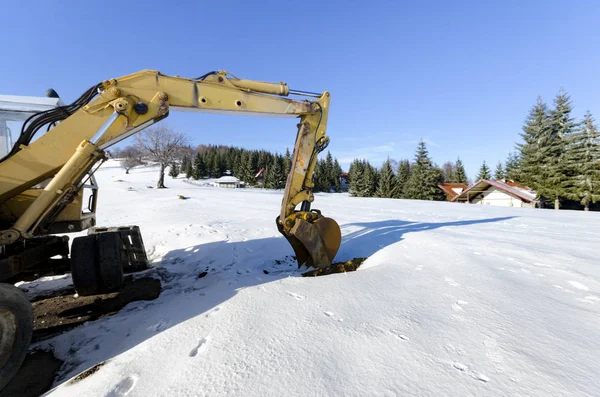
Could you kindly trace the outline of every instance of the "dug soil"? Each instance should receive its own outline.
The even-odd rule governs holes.
[[[86,322],[113,315],[130,302],[145,300],[154,300],[160,295],[161,289],[160,280],[148,277],[136,279],[129,277],[120,291],[107,294],[84,297],[77,297],[73,289],[62,290],[53,295],[45,297],[32,303],[34,315],[34,327],[32,343],[46,339],[76,327]],[[55,357],[51,351],[32,351],[28,355],[16,376],[0,393],[0,397],[16,396],[25,397],[37,397],[49,390],[63,362]]]

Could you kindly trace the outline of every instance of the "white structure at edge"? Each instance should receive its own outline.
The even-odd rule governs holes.
[[[213,181],[211,185],[222,188],[243,188],[245,185],[245,183],[237,178],[233,176],[222,176],[222,177]]]

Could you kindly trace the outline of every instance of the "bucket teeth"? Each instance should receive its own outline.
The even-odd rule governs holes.
[[[309,222],[297,216],[294,225],[287,233],[277,220],[277,225],[279,230],[286,238],[295,252],[299,268],[305,263],[308,267],[315,267],[322,268],[331,265],[341,243],[341,232],[339,226],[333,219],[319,216],[316,220]]]

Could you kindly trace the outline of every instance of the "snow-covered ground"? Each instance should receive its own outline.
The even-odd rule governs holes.
[[[156,169],[142,167],[127,175],[111,160],[96,174],[100,185],[98,225],[140,225],[154,268],[147,272],[162,279],[164,290],[158,300],[132,303],[114,316],[92,322],[41,343],[42,347],[52,347],[66,363],[51,396],[524,396],[600,396],[600,213],[490,207],[447,203],[348,197],[343,194],[317,194],[314,206],[341,223],[343,239],[337,260],[369,257],[357,272],[303,279],[290,257],[292,250],[274,226],[282,194],[256,189],[222,189],[195,185],[167,177],[168,190],[147,189],[156,183]],[[70,382],[72,377],[106,359],[106,364],[84,380]]]

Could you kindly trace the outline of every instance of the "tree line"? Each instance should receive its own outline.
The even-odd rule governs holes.
[[[413,162],[405,158],[397,162],[389,158],[384,162],[380,169],[375,168],[367,159],[354,159],[349,168],[348,176],[350,183],[350,192],[351,196],[364,197],[397,198],[427,200],[445,200],[444,192],[438,186],[445,182],[466,184],[468,180],[462,161],[458,158],[456,162],[446,162],[442,167],[438,167],[430,158],[425,142],[421,140],[418,144]]]
[[[182,173],[189,179],[219,178],[225,175],[231,174],[251,187],[259,185],[258,173],[263,170],[261,187],[275,189],[284,189],[291,167],[292,159],[290,150],[286,149],[285,153],[275,153],[265,150],[250,150],[234,146],[201,144],[194,148],[189,145],[183,145],[172,151],[171,155],[166,162],[162,161],[166,156],[160,156],[161,160],[160,164],[166,164],[169,168],[169,175],[175,179]],[[313,190],[319,192],[341,191],[340,177],[342,170],[337,159],[328,152],[325,158],[318,159],[315,167],[313,179],[315,186]],[[155,160],[157,156],[146,157],[151,153],[140,145],[140,139],[136,145],[129,146],[119,150],[113,150],[112,156],[121,158],[121,165],[128,174],[132,168],[144,164],[144,159]],[[158,141],[161,139],[146,139],[142,134],[143,141]],[[152,137],[156,138],[156,130],[150,130]],[[166,134],[169,129],[162,129],[158,131]]]
[[[536,191],[538,196],[554,204],[554,209],[559,209],[565,201],[572,200],[581,204],[587,212],[591,203],[600,202],[600,133],[591,112],[587,111],[582,120],[577,120],[572,116],[573,106],[570,96],[563,89],[555,96],[551,109],[540,96],[528,113],[520,134],[522,141],[516,144],[515,150],[510,152],[503,168],[501,162],[498,166],[497,173],[526,185]]]

